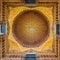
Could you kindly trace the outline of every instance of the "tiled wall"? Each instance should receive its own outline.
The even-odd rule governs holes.
[[[2,60],[26,60],[23,58],[2,58]],[[60,60],[60,59],[54,58],[37,58],[37,60]]]

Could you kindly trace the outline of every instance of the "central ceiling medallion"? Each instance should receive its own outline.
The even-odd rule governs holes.
[[[21,44],[26,47],[36,47],[40,45],[45,42],[49,35],[49,23],[47,19],[41,12],[34,10],[26,10],[18,14],[13,22],[13,27],[12,25],[13,28],[12,29],[13,35],[17,41]]]

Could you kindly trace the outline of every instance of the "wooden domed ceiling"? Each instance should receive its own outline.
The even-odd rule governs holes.
[[[44,42],[46,42],[44,41],[48,38],[49,32],[49,23],[47,19],[41,12],[33,10],[28,10],[24,11],[18,14],[13,22],[13,27],[12,25],[13,29],[12,27],[13,35],[17,41],[21,44],[26,47],[34,47],[38,46]]]

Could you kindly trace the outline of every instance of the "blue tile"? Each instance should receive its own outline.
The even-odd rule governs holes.
[[[56,34],[60,35],[59,34],[59,24],[56,24]]]
[[[25,60],[36,60],[36,55],[34,54],[26,54]]]
[[[36,3],[36,0],[25,0],[25,3],[29,4],[33,4]]]
[[[1,32],[5,34],[6,30],[6,25],[4,24],[2,24],[1,28]]]

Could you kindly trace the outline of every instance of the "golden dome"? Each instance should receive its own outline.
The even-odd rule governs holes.
[[[18,14],[13,22],[12,31],[13,31],[13,35],[17,41],[21,44],[26,47],[34,47],[38,46],[44,42],[45,42],[45,41],[49,34],[49,23],[47,19],[41,12],[34,10],[26,10]]]

